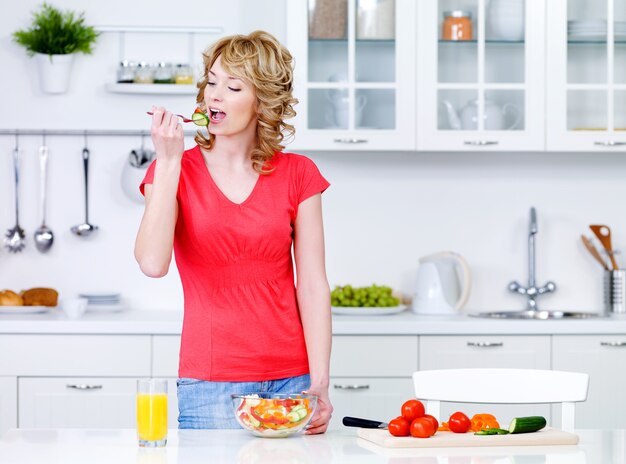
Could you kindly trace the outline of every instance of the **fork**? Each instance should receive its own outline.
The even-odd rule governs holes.
[[[182,118],[182,122],[185,123],[193,122],[193,120],[185,117],[185,116],[178,114],[174,114],[177,116],[181,118]],[[147,114],[149,115],[153,115],[153,112],[148,111]]]

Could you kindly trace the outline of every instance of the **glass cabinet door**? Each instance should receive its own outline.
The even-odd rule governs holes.
[[[556,59],[550,64],[548,76],[552,91],[548,93],[548,112],[553,111],[551,136],[548,145],[554,149],[593,150],[626,145],[626,0],[559,0],[548,4],[548,15],[553,17],[558,26],[549,38],[549,51]]]
[[[395,128],[395,63],[396,57],[395,0],[308,0],[309,14],[308,49],[308,103],[308,129],[370,130]]]
[[[428,117],[432,119],[426,140],[417,143],[424,149],[448,149],[492,146],[501,149],[543,149],[543,129],[535,118],[542,119],[542,50],[544,13],[536,1],[516,0],[441,0],[437,2],[423,2],[418,11],[419,19],[426,27],[422,28],[420,56],[424,56],[425,79],[418,96],[418,111],[430,111],[417,120],[428,125]],[[532,119],[534,126],[528,125]]]
[[[414,24],[415,8],[412,0],[306,0],[306,18],[306,41],[300,44],[306,53],[298,53],[299,47],[291,47],[296,59],[296,73],[304,58],[306,71],[300,70],[300,80],[296,82],[296,90],[302,99],[296,110],[307,112],[298,119],[296,142],[313,140],[318,149],[341,145],[359,145],[359,149],[384,148],[385,139],[399,148],[414,149],[414,116],[409,115],[415,109],[414,92],[402,90],[414,86],[415,45]],[[288,13],[289,35],[299,34],[293,23],[293,15]],[[294,10],[301,1],[288,2],[288,8]],[[397,22],[397,18],[408,13],[409,17]],[[319,138],[329,134],[330,138]]]

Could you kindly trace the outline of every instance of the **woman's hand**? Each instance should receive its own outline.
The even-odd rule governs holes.
[[[312,419],[308,425],[305,434],[320,434],[326,432],[333,412],[333,408],[328,396],[328,388],[320,388],[312,387],[302,393],[317,395],[318,397],[316,410]]]
[[[161,107],[152,106],[152,115],[151,135],[158,161],[180,161],[184,150],[184,132],[177,116]]]

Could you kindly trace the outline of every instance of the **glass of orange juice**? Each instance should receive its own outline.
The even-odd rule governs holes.
[[[139,446],[144,447],[162,447],[166,445],[167,441],[167,379],[139,379],[137,382],[137,433]]]

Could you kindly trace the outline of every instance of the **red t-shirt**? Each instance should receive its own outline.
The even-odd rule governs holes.
[[[241,204],[232,203],[221,191],[210,176],[199,146],[184,152],[177,195],[179,210],[175,231],[174,252],[184,291],[184,314],[178,376],[214,381],[257,381],[277,379],[306,374],[309,370],[305,341],[297,303],[291,252],[295,221],[300,203],[315,194],[322,192],[330,185],[310,159],[298,154],[276,153],[270,162],[275,169],[270,175],[261,175],[248,198]],[[150,166],[140,187],[142,194],[144,184],[153,182],[156,160]]]

